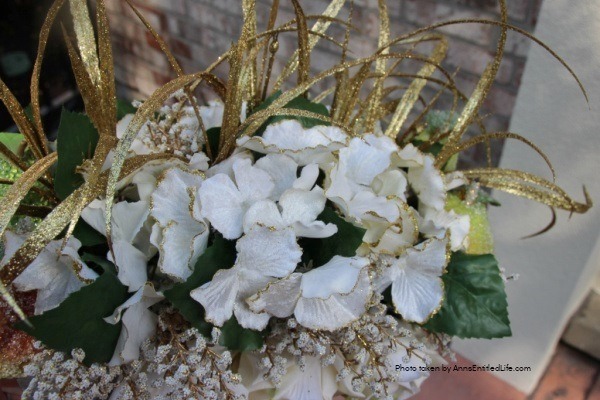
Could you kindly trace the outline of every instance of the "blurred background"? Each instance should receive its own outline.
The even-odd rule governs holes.
[[[597,275],[600,268],[600,215],[595,207],[585,216],[560,216],[556,228],[544,236],[524,241],[518,239],[542,228],[549,217],[547,209],[522,200],[499,196],[504,207],[491,212],[499,262],[510,273],[520,273],[521,279],[508,284],[514,338],[492,341],[455,341],[459,365],[507,364],[532,368],[528,373],[466,373],[434,377],[427,381],[418,399],[600,399],[600,283]],[[495,83],[482,109],[488,131],[511,131],[522,133],[548,153],[558,171],[559,184],[581,202],[581,183],[585,183],[594,201],[600,199],[600,183],[595,172],[600,166],[599,116],[600,102],[600,8],[597,0],[507,0],[510,24],[535,34],[565,58],[582,80],[590,96],[589,107],[572,79],[559,64],[524,37],[511,32],[508,37],[504,58]],[[241,0],[132,0],[168,44],[186,72],[202,71],[237,39],[241,25]],[[106,0],[113,38],[116,77],[119,97],[129,100],[143,99],[175,76],[159,47],[123,0]],[[24,106],[29,103],[29,84],[41,22],[52,0],[5,0],[0,10],[0,76]],[[494,52],[500,31],[492,25],[462,24],[439,29],[450,39],[449,55],[442,65],[453,75],[459,89],[469,96]],[[393,36],[444,20],[484,18],[499,20],[499,7],[496,0],[389,0],[388,8]],[[82,109],[58,22],[51,33],[44,60],[41,93],[45,125],[50,133],[57,128],[61,108]],[[379,28],[377,0],[354,0],[352,22],[360,31],[352,33],[351,57],[369,56],[376,48]],[[535,172],[548,177],[541,161],[522,148],[497,141],[492,148],[493,165]],[[310,57],[313,72],[321,71],[339,61],[339,48],[322,40]],[[282,34],[273,73],[279,72],[297,45],[295,34]],[[485,150],[482,145],[462,154],[462,168],[485,164]],[[306,14],[320,14],[329,3],[325,0],[300,1]],[[264,27],[268,18],[271,0],[257,0],[258,24]],[[290,0],[282,0],[277,22],[285,22],[295,17]],[[0,106],[0,131],[16,130],[5,109]],[[18,391],[15,382],[1,381],[0,399]],[[440,98],[439,109],[450,108],[451,96]],[[343,29],[333,26],[328,33],[335,37],[343,37]],[[420,64],[405,62],[404,71],[416,72]],[[70,18],[66,7],[58,21],[68,25]],[[350,7],[346,6],[338,16],[347,20]],[[431,98],[435,93],[433,88],[424,90],[423,97]],[[325,80],[314,89],[322,90],[330,83]],[[226,77],[226,67],[216,72]]]

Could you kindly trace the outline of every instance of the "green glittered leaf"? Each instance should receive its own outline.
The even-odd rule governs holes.
[[[75,170],[82,164],[84,160],[92,158],[98,141],[98,133],[89,118],[83,114],[68,111],[63,109],[58,130],[57,145],[58,158],[55,175],[55,192],[60,199],[64,199],[76,189],[83,184],[84,180],[82,175]]]
[[[338,229],[337,233],[330,237],[321,239],[302,239],[300,244],[303,249],[303,262],[307,263],[312,260],[314,266],[317,267],[323,265],[329,261],[336,255],[347,257],[352,257],[356,255],[357,248],[362,244],[362,240],[366,230],[356,226],[346,221],[342,218],[330,207],[325,207],[324,211],[319,215],[318,219],[326,223],[332,223],[336,225]]]
[[[463,338],[498,338],[512,335],[511,334],[504,283],[501,277],[497,262],[493,255],[470,255],[459,252],[453,254],[447,269],[447,273],[442,277],[445,285],[445,300],[439,312],[424,326],[429,330]]]
[[[121,323],[114,325],[105,322],[103,318],[111,315],[118,306],[125,302],[128,297],[127,287],[123,286],[116,276],[110,273],[104,273],[92,283],[73,293],[57,307],[40,315],[28,318],[34,328],[29,327],[23,322],[16,323],[16,328],[25,332],[39,340],[47,347],[67,353],[76,348],[84,349],[86,356],[84,362],[88,365],[95,362],[102,363],[109,362],[114,352],[121,329]]]

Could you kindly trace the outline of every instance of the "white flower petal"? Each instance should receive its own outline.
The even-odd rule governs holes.
[[[255,330],[260,331],[264,330],[267,326],[271,316],[266,313],[255,313],[250,310],[247,304],[243,303],[242,301],[238,301],[234,306],[234,313],[238,322],[243,328]]]
[[[132,202],[134,203],[124,202],[119,202],[114,205],[112,212],[112,226],[113,238],[116,240],[123,240],[131,243],[144,224],[149,214],[149,204],[144,201]]]
[[[156,330],[157,316],[152,312],[148,310],[148,308],[164,299],[163,295],[156,292],[151,284],[146,284],[124,303],[116,309],[112,316],[105,318],[108,323],[115,324],[122,320],[123,324],[119,338],[112,358],[108,365],[119,365],[139,359],[140,347],[143,342],[154,335]]]
[[[292,229],[277,230],[273,231],[265,227],[257,226],[236,242],[237,256],[236,264],[241,268],[255,271],[265,276],[276,277],[282,277],[286,276],[292,272],[301,259],[302,252],[299,246],[296,242],[296,238]]]
[[[273,279],[253,270],[244,269],[240,269],[238,274],[240,282],[239,290],[234,307],[234,313],[239,324],[246,329],[261,330],[265,329],[271,316],[265,312],[260,312],[256,313],[250,309],[247,300],[265,288]]]
[[[204,307],[206,313],[204,319],[218,326],[222,326],[226,321],[230,319],[233,313],[234,305],[239,290],[240,282],[238,275],[238,269],[234,267],[229,269],[221,269],[214,275],[211,281],[191,291],[190,296]]]
[[[178,224],[170,224],[162,230],[162,239],[159,245],[160,255],[158,265],[161,271],[169,276],[183,280],[187,279],[193,272],[193,267],[198,259],[207,248],[209,233],[208,227],[203,223],[198,223],[195,221],[183,220]]]
[[[375,195],[372,191],[365,190],[356,194],[348,204],[348,214],[360,221],[365,220],[379,221],[383,219],[389,222],[394,222],[401,216],[398,208],[393,199],[389,199],[385,197]]]
[[[267,227],[275,229],[282,229],[287,226],[284,222],[278,207],[272,200],[262,200],[253,204],[244,215],[244,232],[247,233],[258,224]]]
[[[426,237],[435,237],[442,239],[449,230],[450,234],[451,251],[457,251],[467,247],[468,243],[468,237],[470,226],[470,217],[467,215],[458,214],[453,211],[427,209],[424,213],[424,217],[420,222],[420,228]]]
[[[324,222],[320,221],[315,221],[308,224],[304,224],[296,221],[293,225],[294,231],[297,237],[316,238],[326,238],[332,236],[338,232],[338,229],[336,225],[332,223],[325,224]]]
[[[342,294],[346,294],[352,291],[357,281],[361,270],[369,264],[369,259],[360,257],[348,257],[334,256],[330,261],[323,265],[308,272],[304,273],[301,285],[302,297],[307,298],[318,298],[325,299],[335,293]]]
[[[439,276],[443,274],[449,260],[448,243],[448,238],[439,239],[433,238],[425,241],[414,247],[407,250],[406,262],[408,267],[414,270],[435,274]]]
[[[275,186],[271,177],[268,173],[252,165],[251,161],[246,159],[236,161],[233,165],[233,168],[236,184],[243,199],[248,202],[252,202],[269,198]]]
[[[448,191],[464,185],[468,184],[468,180],[461,171],[456,171],[449,173],[444,174],[444,180],[445,186]]]
[[[344,132],[335,127],[318,126],[310,129],[304,129],[298,121],[294,120],[285,120],[278,123],[269,125],[261,137],[257,136],[251,137],[244,136],[237,140],[238,146],[247,148],[262,153],[282,153],[292,158],[301,166],[313,163],[322,163],[327,162],[333,159],[330,153],[343,147],[348,139]]]
[[[282,380],[282,383],[273,396],[273,400],[331,400],[333,394],[323,393],[322,368],[320,361],[316,357],[308,356],[305,359],[305,367],[303,372],[296,363],[290,363],[292,364],[288,369]]]
[[[147,260],[145,255],[131,244],[124,241],[115,241],[112,246],[116,260],[113,260],[110,250],[107,255],[107,258],[117,266],[118,272],[118,278],[124,285],[128,286],[130,292],[136,291],[144,285],[147,280]]]
[[[189,167],[194,170],[204,171],[208,170],[209,166],[209,162],[210,160],[206,154],[202,152],[198,152],[193,155],[192,156],[189,161]]]
[[[219,232],[221,232],[226,239],[236,239],[242,234],[243,218],[245,210],[242,205],[243,199],[239,191],[232,181],[227,175],[222,174],[218,174],[204,181],[202,188],[199,192],[200,201],[202,206],[202,213]]]
[[[72,293],[82,288],[85,284],[84,279],[90,281],[96,278],[97,274],[86,265],[78,256],[77,251],[81,243],[73,237],[67,243],[65,249],[61,252],[63,242],[59,240],[50,242],[46,248],[39,255],[13,282],[16,288],[21,291],[38,290],[34,312],[37,315],[56,307]],[[8,255],[15,250],[23,243],[23,239],[9,231],[5,232]]]
[[[370,186],[376,176],[383,172],[390,166],[391,160],[391,156],[393,149],[387,148],[383,146],[379,146],[381,138],[376,138],[372,135],[366,135],[365,139],[359,138],[353,138],[348,147],[340,150],[339,155],[339,164],[340,168],[351,181],[361,185]],[[366,140],[370,140],[373,144],[371,144]]]
[[[406,202],[406,192],[408,183],[404,172],[400,170],[390,170],[376,176],[372,184],[372,187],[375,193],[379,196],[394,196],[405,202]]]
[[[202,185],[204,179],[201,173],[186,171],[180,168],[175,167],[167,170],[158,178],[158,185],[152,195],[152,204],[151,215],[164,227],[173,221],[178,222],[192,218],[191,211],[194,205],[196,194]]]
[[[406,255],[397,260],[395,264],[390,267],[390,273],[393,277],[392,290],[392,299],[396,310],[405,320],[420,323],[424,323],[440,305],[444,295],[443,283],[440,277],[446,267],[448,260],[447,248],[448,240],[430,239],[408,250]]]
[[[228,158],[210,167],[206,172],[206,176],[209,178],[218,174],[224,174],[230,177],[232,181],[234,180],[233,165],[237,161],[243,159],[248,159],[252,160],[252,154],[247,150],[237,148],[232,155]]]
[[[199,107],[199,112],[203,123],[206,130],[210,129],[214,127],[220,127],[222,123],[223,118],[224,106],[222,102],[213,100],[208,102],[208,106],[203,106]]]
[[[419,167],[415,167],[409,168],[408,175],[408,181],[417,194],[420,201],[426,205],[437,210],[441,210],[444,208],[446,196],[446,189],[444,186],[444,180],[439,170],[434,165],[435,161],[431,155],[425,155],[423,158],[423,165]]]
[[[311,190],[315,184],[318,178],[319,174],[319,168],[317,164],[309,164],[302,168],[301,172],[300,177],[297,178],[293,184],[293,188],[296,189]]]
[[[442,280],[437,276],[418,272],[409,268],[399,271],[392,285],[391,293],[393,302],[397,313],[401,314],[404,319],[411,322],[424,323],[439,306],[443,298],[444,293]]]
[[[268,173],[275,185],[272,193],[270,197],[272,200],[277,201],[283,192],[292,187],[297,179],[298,164],[288,156],[280,154],[267,154],[256,162],[255,166]]]
[[[282,209],[282,216],[284,221],[289,225],[295,222],[299,222],[306,225],[312,223],[324,209],[326,200],[323,190],[319,187],[316,187],[310,191],[295,189],[289,189],[280,197],[279,204]]]
[[[368,302],[372,294],[370,282],[368,275],[367,268],[363,268],[358,276],[354,286],[349,293],[343,294],[339,294],[335,293],[325,299],[314,297],[310,298],[302,297],[298,300],[294,313],[298,323],[310,329],[334,331],[348,325],[359,318],[365,313]]]
[[[267,287],[248,299],[247,302],[251,310],[255,312],[266,312],[278,318],[286,318],[293,314],[297,301],[301,293],[300,286],[302,274],[298,273],[294,273],[286,277],[268,284]]]

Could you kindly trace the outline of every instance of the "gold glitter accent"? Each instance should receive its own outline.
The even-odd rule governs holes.
[[[417,78],[412,81],[409,87],[404,94],[393,115],[392,119],[385,132],[386,136],[396,139],[402,127],[414,105],[417,100],[420,93],[427,83],[426,79]],[[436,46],[431,57],[431,63],[425,64],[418,73],[417,75],[427,77],[431,76],[436,69],[436,65],[440,64],[447,54],[448,45],[446,38],[440,38],[439,42]]]
[[[273,89],[277,91],[284,82],[299,66],[299,50],[296,50],[277,79]],[[333,0],[323,13],[323,16],[330,17],[334,17],[338,14],[345,2],[345,0]],[[324,33],[328,28],[331,23],[332,22],[326,19],[321,19],[314,24],[311,30],[320,33]],[[308,47],[312,50],[319,40],[319,36],[311,36],[309,39]]]
[[[310,66],[310,57],[309,40],[308,29],[304,13],[300,5],[297,0],[292,0],[297,23],[298,45],[299,58],[298,67],[298,85],[308,81]]]
[[[58,155],[54,152],[43,158],[35,163],[22,174],[8,189],[2,198],[0,198],[0,237],[2,236],[12,217],[17,210],[21,202],[41,176],[56,162]]]
[[[511,194],[527,198],[552,207],[558,208],[577,213],[585,213],[593,204],[584,186],[583,189],[586,203],[579,203],[570,198],[562,189],[553,183],[546,180],[535,175],[521,171],[497,168],[481,168],[462,171],[464,175],[467,179],[476,179],[483,186],[504,191]]]
[[[387,65],[386,59],[376,59],[375,73],[381,76],[375,80],[374,86],[374,90],[368,101],[367,100],[368,105],[366,113],[366,120],[364,128],[364,132],[373,132],[380,110],[381,101],[382,101],[385,78],[385,74]],[[379,18],[379,22],[380,26],[379,30],[378,47],[382,48],[385,44],[389,42],[390,34],[390,24],[386,1],[387,0],[378,0]],[[383,49],[382,54],[389,54],[389,48],[387,47]]]
[[[23,135],[35,158],[40,159],[44,156],[43,151],[40,146],[39,141],[34,129],[21,106],[16,98],[6,85],[2,79],[0,79],[0,98],[8,110],[19,131]]]
[[[90,78],[94,84],[99,86],[101,82],[99,63],[94,32],[87,6],[86,0],[69,0],[70,11],[73,19],[73,26],[77,39],[77,43],[85,69],[88,73]]]
[[[45,19],[40,32],[38,49],[33,68],[30,89],[31,108],[35,129],[44,155],[49,154],[47,140],[45,136],[41,117],[39,99],[39,83],[43,58],[51,27],[60,9],[64,3],[64,0],[56,0],[51,7]]]

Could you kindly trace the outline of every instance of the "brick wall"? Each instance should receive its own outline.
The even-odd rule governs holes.
[[[191,72],[203,69],[226,50],[239,33],[241,22],[241,0],[134,0],[141,11],[166,40],[186,71]],[[112,0],[107,2],[114,36],[116,71],[120,94],[127,98],[144,98],[160,85],[174,77],[167,62],[150,35],[132,13],[124,1]],[[492,58],[499,33],[497,28],[487,25],[465,24],[440,29],[450,38],[450,53],[443,65],[451,72],[458,71],[455,78],[460,89],[466,94],[470,94],[487,62]],[[388,6],[394,34],[404,33],[419,27],[450,19],[479,18],[499,19],[497,0],[389,0]],[[490,131],[506,130],[518,90],[529,44],[528,40],[514,33],[509,33],[505,57],[500,69],[496,83],[485,104],[483,114],[491,114],[484,120]],[[377,0],[355,0],[353,22],[361,31],[353,34],[353,51],[356,56],[369,55],[376,48],[378,29]],[[510,23],[532,32],[542,0],[507,0],[508,4]],[[335,45],[322,41],[310,60],[312,67],[316,72],[333,65],[340,55]],[[280,35],[279,61],[275,66],[276,72],[295,47],[295,35]],[[307,14],[321,13],[329,2],[325,0],[300,1]],[[257,0],[258,22],[265,26],[271,0]],[[486,157],[482,147],[464,155],[463,160],[467,165],[483,161]],[[281,0],[280,21],[286,21],[294,17],[290,1]],[[498,159],[502,146],[499,142],[493,149],[494,161]],[[333,35],[344,36],[340,28],[329,30]],[[449,105],[450,96],[440,99],[440,105]],[[348,8],[338,16],[345,18]],[[433,89],[424,95],[433,95]],[[418,67],[406,64],[409,69]]]

